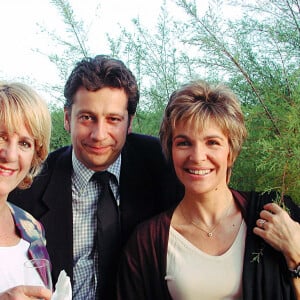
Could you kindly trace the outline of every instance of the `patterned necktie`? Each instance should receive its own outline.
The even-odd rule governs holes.
[[[101,187],[101,191],[97,208],[97,243],[99,255],[99,280],[98,291],[101,299],[108,299],[107,291],[111,290],[112,286],[116,279],[111,277],[115,275],[117,268],[117,263],[118,259],[117,254],[120,250],[120,226],[118,206],[110,187],[109,182],[113,175],[112,175],[106,171],[104,172],[97,172],[93,175],[93,179],[100,183]]]

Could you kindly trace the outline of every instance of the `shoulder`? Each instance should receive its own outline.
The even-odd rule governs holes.
[[[162,150],[160,142],[158,138],[153,136],[132,133],[127,136],[126,143],[124,147],[123,153],[136,158],[138,157],[142,159],[146,160],[155,164],[159,161],[164,161],[165,159]]]
[[[148,242],[149,240],[164,239],[169,234],[169,230],[171,222],[171,220],[175,207],[172,207],[166,211],[162,212],[143,222],[138,225],[133,235],[135,240]]]
[[[276,191],[270,191],[272,192],[260,193],[258,196],[259,201],[261,201],[263,205],[267,203],[272,202],[276,203],[288,212],[291,218],[298,222],[300,222],[300,208],[298,204],[294,202],[292,198],[288,195],[286,195],[282,196],[280,192]]]
[[[64,146],[49,153],[49,154],[43,165],[42,171],[40,175],[49,174],[53,171],[51,170],[57,166],[57,164],[61,164],[61,162],[66,162],[67,164],[71,164],[72,158],[72,146]],[[40,176],[39,176],[37,177],[42,177]]]
[[[28,220],[29,221],[33,223],[37,222],[38,224],[38,221],[29,213],[16,205],[12,204],[13,203],[8,203],[9,206],[15,218],[20,219]]]
[[[248,202],[252,201],[253,202],[258,206],[262,208],[265,204],[272,202],[276,203],[280,205],[286,205],[290,206],[294,204],[293,200],[287,195],[282,196],[282,195],[279,191],[273,190],[269,190],[271,191],[263,192],[256,191],[246,192],[240,192],[247,196]]]
[[[233,189],[233,194],[240,204],[243,203],[242,207],[248,212],[245,213],[249,216],[253,216],[257,219],[260,212],[263,208],[265,204],[273,202],[280,205],[284,205],[290,213],[291,217],[296,220],[300,221],[300,209],[298,205],[286,194],[281,200],[281,195],[278,191],[272,190],[267,192],[249,191],[251,192],[234,191]],[[238,198],[244,199],[244,203]]]
[[[266,192],[248,191],[240,191],[232,189],[231,190],[233,195],[236,200],[240,205],[244,207],[248,206],[251,202],[258,206],[262,206],[267,203],[276,201],[280,195],[280,194],[275,191]]]
[[[165,172],[166,161],[164,156],[162,150],[159,139],[153,136],[132,133],[127,136],[125,145],[122,151],[123,159],[124,157],[124,162],[133,164],[133,162],[143,166],[144,168],[153,169],[157,173],[161,172]]]
[[[152,147],[161,148],[159,139],[157,137],[148,135],[134,133],[130,133],[127,137],[127,138],[126,142],[130,145],[133,145],[137,147],[145,148],[145,149],[150,146]]]
[[[49,154],[46,161],[49,162],[56,161],[59,157],[64,156],[68,156],[72,154],[72,146],[66,146],[59,148],[49,153]]]
[[[43,228],[40,222],[35,219],[31,214],[17,206],[11,203],[8,203],[9,206],[13,215],[15,222],[16,225],[22,236],[25,240],[30,241],[38,239],[41,239],[43,235]]]
[[[44,162],[42,166],[41,172],[34,178],[34,182],[31,188],[24,190],[23,194],[33,189],[37,191],[45,189],[49,183],[49,180],[51,180],[53,174],[61,173],[68,174],[66,171],[67,170],[71,172],[70,169],[72,165],[72,146],[66,146],[49,153],[48,157]],[[23,207],[22,205],[19,206]]]
[[[159,141],[158,137],[157,137],[150,135],[135,133],[130,133],[129,135],[128,133],[127,140],[128,140],[132,142],[142,143],[144,142],[155,143],[159,143]]]

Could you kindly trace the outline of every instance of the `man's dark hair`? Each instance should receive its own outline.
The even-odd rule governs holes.
[[[98,55],[93,58],[89,57],[85,58],[78,62],[69,77],[65,85],[64,92],[65,99],[66,99],[64,107],[67,109],[71,109],[73,102],[73,97],[79,88],[83,87],[90,91],[96,91],[104,87],[123,88],[128,98],[128,104],[127,109],[129,115],[135,115],[136,109],[139,99],[139,95],[138,86],[135,78],[131,71],[127,68],[123,62],[105,55]]]

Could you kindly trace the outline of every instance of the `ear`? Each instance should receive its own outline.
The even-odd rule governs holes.
[[[229,152],[227,160],[227,167],[226,180],[227,184],[229,184],[232,172],[232,168],[234,163],[234,157],[233,159],[232,154],[233,153]]]
[[[71,116],[70,115],[70,111],[66,109],[64,109],[64,127],[66,131],[70,133],[71,129],[69,128],[71,128],[70,124],[70,120]]]
[[[230,145],[227,159],[227,166],[228,168],[232,168],[233,165],[235,161],[236,157],[233,157],[233,151],[231,146]]]
[[[132,127],[133,123],[134,115],[133,116],[129,116],[129,120],[127,134],[130,134],[132,131]]]

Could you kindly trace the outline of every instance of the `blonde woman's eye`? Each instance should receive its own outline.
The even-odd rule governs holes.
[[[211,140],[207,142],[209,143],[207,144],[214,145],[219,145],[219,142],[215,140]]]
[[[22,148],[29,149],[32,147],[32,144],[28,142],[24,141],[23,141],[19,143],[21,144],[20,145]]]
[[[7,136],[5,135],[0,135],[0,141],[4,141],[7,140]]]

